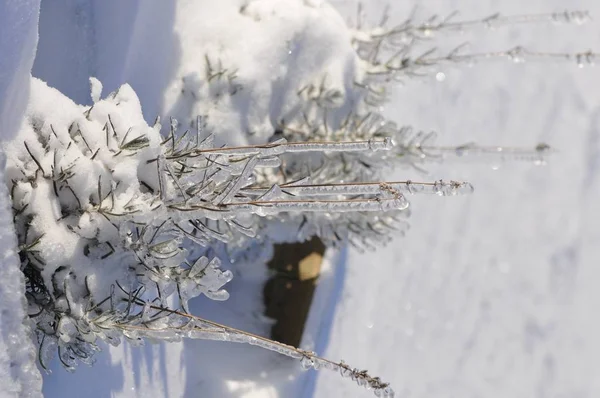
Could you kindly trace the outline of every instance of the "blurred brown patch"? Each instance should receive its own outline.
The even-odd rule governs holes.
[[[276,320],[271,331],[271,338],[277,341],[297,347],[300,343],[316,285],[317,280],[320,272],[325,246],[319,238],[314,238],[309,241],[298,243],[281,244],[275,246],[273,259],[267,265],[276,274],[268,280],[264,288],[264,301],[266,309],[266,315]]]

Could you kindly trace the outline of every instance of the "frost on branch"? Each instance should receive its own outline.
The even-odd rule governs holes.
[[[93,106],[87,108],[75,105],[61,94],[35,79],[32,83],[32,100],[25,127],[5,151],[9,154],[7,169],[22,270],[25,276],[29,315],[34,322],[40,345],[39,361],[46,368],[50,355],[56,350],[66,369],[74,369],[77,360],[91,364],[98,339],[117,345],[123,337],[137,342],[133,327],[152,329],[154,338],[175,339],[170,311],[151,311],[152,305],[167,309],[174,304],[185,314],[189,299],[203,294],[212,300],[226,300],[229,294],[222,287],[233,278],[231,272],[221,269],[219,258],[192,255],[186,248],[193,244],[207,249],[220,242],[240,247],[248,245],[257,234],[263,234],[272,216],[296,217],[313,214],[327,214],[343,223],[344,214],[384,213],[408,208],[403,184],[331,185],[309,184],[307,179],[293,183],[265,185],[258,173],[278,168],[284,155],[323,153],[330,154],[386,151],[392,147],[389,138],[336,142],[288,142],[284,140],[258,145],[215,148],[213,136],[198,129],[192,133],[176,134],[176,121],[172,120],[168,136],[160,136],[160,121],[150,128],[143,120],[139,100],[128,85],[100,100],[100,82],[92,81]]]

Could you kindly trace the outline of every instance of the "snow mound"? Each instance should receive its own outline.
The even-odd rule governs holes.
[[[350,32],[340,15],[326,2],[296,0],[292,1],[257,0],[240,7],[240,1],[228,0],[220,2],[183,1],[178,3],[176,31],[181,43],[181,58],[174,77],[165,93],[163,115],[176,117],[185,129],[194,126],[197,115],[206,115],[209,128],[214,131],[219,142],[234,145],[266,142],[274,135],[281,122],[297,116],[298,111],[303,108],[304,99],[297,92],[310,84],[318,86],[324,79],[330,90],[336,91],[341,99],[349,104],[352,99],[353,81],[358,65],[358,60],[351,44]]]

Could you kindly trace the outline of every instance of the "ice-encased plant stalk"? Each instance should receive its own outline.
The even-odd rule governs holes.
[[[338,362],[323,358],[312,352],[281,343],[264,337],[195,316],[188,313],[146,303],[142,301],[137,304],[143,307],[143,312],[137,320],[146,320],[141,322],[130,322],[126,324],[115,323],[110,326],[121,331],[130,341],[140,342],[144,339],[160,341],[180,341],[185,338],[209,340],[238,343],[254,345],[286,356],[300,361],[303,370],[316,369],[326,369],[337,372],[343,377],[347,377],[354,381],[360,386],[373,390],[376,396],[392,398],[395,394],[389,383],[383,381],[378,377],[371,376],[368,371],[350,367],[343,360]]]

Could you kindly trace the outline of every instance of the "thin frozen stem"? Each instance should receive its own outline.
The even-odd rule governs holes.
[[[555,13],[532,14],[505,16],[498,13],[479,19],[456,21],[457,12],[441,18],[436,15],[421,23],[415,23],[414,13],[402,23],[390,28],[384,27],[388,17],[385,16],[379,26],[371,29],[363,28],[359,9],[359,23],[353,37],[354,48],[359,58],[363,60],[366,76],[354,84],[365,91],[364,101],[368,106],[378,107],[387,101],[389,82],[426,76],[436,72],[445,65],[472,64],[478,61],[489,60],[508,59],[516,63],[528,61],[549,62],[574,62],[580,67],[594,65],[599,55],[591,50],[574,53],[561,53],[533,51],[520,46],[504,51],[463,54],[464,44],[457,47],[445,55],[437,56],[435,47],[429,49],[420,55],[412,54],[420,42],[433,38],[436,33],[460,32],[479,27],[488,28],[532,23],[555,22],[583,24],[591,19],[587,11],[567,11]]]
[[[457,146],[426,146],[420,147],[423,153],[431,153],[438,154],[445,159],[450,158],[480,158],[494,160],[531,161],[537,165],[545,164],[547,156],[555,151],[550,146],[544,143],[540,143],[532,149],[521,147],[482,146],[472,143],[468,143]]]
[[[432,58],[423,58],[421,61],[426,64],[447,62],[460,63],[467,63],[481,60],[506,59],[516,63],[520,63],[528,61],[565,61],[570,62],[575,61],[578,66],[582,67],[586,65],[593,66],[598,58],[599,54],[590,50],[583,52],[570,53],[562,52],[542,52],[529,50],[521,46],[517,46],[508,50],[504,51],[468,54],[460,55],[454,52],[444,57]]]
[[[390,78],[398,78],[402,76],[418,77],[431,72],[428,68],[452,64],[456,65],[463,64],[471,65],[479,61],[505,59],[509,60],[515,63],[522,63],[528,61],[555,62],[575,62],[578,67],[593,66],[600,54],[590,51],[573,53],[532,51],[520,46],[503,51],[465,54],[460,54],[465,44],[457,47],[444,56],[435,56],[435,49],[431,49],[416,57],[409,55],[406,50],[399,51],[384,63],[376,62],[367,67],[367,74],[374,77],[379,76]]]
[[[499,160],[524,161],[532,162],[537,165],[542,165],[546,163],[546,157],[555,152],[548,144],[540,143],[533,148],[520,147],[486,146],[470,143],[454,146],[444,146],[432,144],[438,135],[434,132],[420,132],[414,133],[410,126],[406,126],[398,130],[396,140],[400,142],[394,147],[395,157],[401,161],[406,161],[412,164],[440,161],[449,159],[482,160],[495,162]]]
[[[116,324],[112,326],[127,332],[128,338],[138,338],[143,337],[160,339],[176,337],[221,341],[248,344],[257,346],[286,356],[300,361],[303,369],[307,370],[312,368],[316,370],[323,368],[338,372],[343,377],[350,378],[358,384],[374,391],[375,395],[394,398],[394,392],[388,383],[384,382],[378,377],[370,376],[368,371],[352,368],[343,361],[338,362],[318,356],[313,352],[305,350],[272,340],[268,338],[215,322],[184,312],[160,306],[144,303],[144,308],[155,310],[157,314],[165,313],[188,320],[186,322],[174,321],[181,326],[166,325],[160,321],[156,326],[149,322],[143,322],[139,325],[125,324]],[[149,319],[153,316],[147,313],[144,319]]]
[[[476,19],[457,21],[458,12],[454,12],[444,17],[435,15],[420,23],[414,23],[414,16],[408,19],[402,23],[391,28],[384,28],[386,17],[379,26],[370,30],[365,29],[356,34],[355,41],[369,41],[382,39],[407,41],[431,38],[434,34],[442,32],[462,32],[466,30],[482,27],[487,28],[495,28],[522,24],[545,23],[572,23],[580,25],[591,20],[589,12],[585,10],[566,10],[562,12],[512,15],[503,15],[498,12],[485,17]]]

